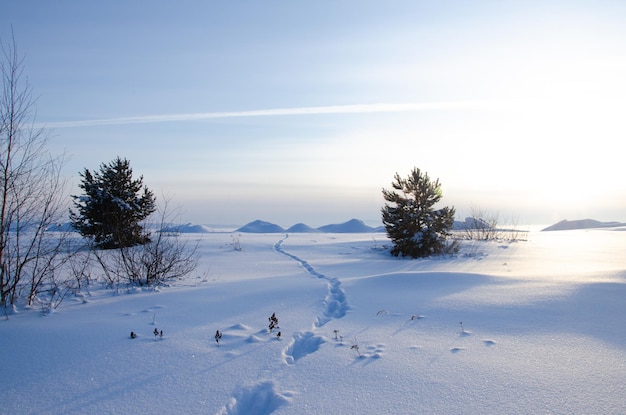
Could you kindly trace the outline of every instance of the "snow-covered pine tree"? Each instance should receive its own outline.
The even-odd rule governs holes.
[[[82,180],[79,186],[85,193],[79,196],[73,196],[75,211],[70,211],[70,218],[73,225],[83,236],[93,238],[97,247],[105,249],[126,247],[143,244],[149,241],[147,234],[140,223],[156,210],[154,194],[143,184],[143,176],[133,179],[129,160],[118,158],[108,164],[102,164],[99,171],[93,173],[87,169],[80,173]]]
[[[388,236],[394,245],[391,251],[392,255],[396,256],[400,255],[415,258],[425,257],[455,250],[455,245],[447,244],[447,239],[453,226],[455,211],[454,207],[445,207],[438,209],[433,208],[442,198],[441,186],[438,179],[432,181],[427,173],[423,172],[418,168],[414,168],[408,178],[403,180],[397,172],[392,183],[393,190],[382,189],[384,198],[387,202],[382,209],[382,220]]]

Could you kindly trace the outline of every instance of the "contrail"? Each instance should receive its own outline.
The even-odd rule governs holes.
[[[450,101],[449,102],[395,103],[361,104],[270,109],[221,112],[213,112],[140,116],[85,120],[39,123],[40,127],[55,128],[64,128],[134,124],[189,121],[244,117],[269,117],[303,115],[346,114],[371,113],[387,113],[414,112],[432,110],[486,109],[502,107],[502,101]]]

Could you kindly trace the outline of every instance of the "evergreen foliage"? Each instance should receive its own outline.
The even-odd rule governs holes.
[[[401,178],[397,172],[391,185],[394,190],[383,189],[384,199],[388,202],[382,209],[382,220],[388,236],[394,244],[391,253],[395,256],[402,255],[417,258],[454,251],[455,247],[447,243],[447,239],[453,226],[455,211],[454,207],[444,207],[436,210],[433,206],[441,200],[442,196],[441,186],[438,179],[432,181],[426,172],[422,172],[419,168],[414,168],[406,180]]]
[[[93,238],[97,247],[105,249],[121,248],[148,243],[150,239],[140,223],[156,210],[155,199],[152,192],[143,184],[143,176],[133,179],[129,160],[117,158],[109,164],[102,164],[99,171],[93,173],[87,169],[80,173],[82,180],[79,186],[85,193],[80,196],[73,196],[75,211],[70,211],[70,218],[73,225],[83,236]]]

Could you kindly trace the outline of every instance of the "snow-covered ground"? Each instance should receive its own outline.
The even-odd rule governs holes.
[[[34,310],[20,312],[0,321],[0,414],[170,414],[626,414],[626,228],[609,229],[529,233],[527,242],[465,242],[460,254],[452,258],[413,260],[390,257],[384,248],[388,243],[384,234],[338,234],[316,233],[284,234],[241,234],[219,233],[185,234],[181,237],[200,240],[201,262],[196,274],[157,291],[116,294],[93,285],[85,302],[72,298],[47,317]],[[268,331],[268,319],[274,312],[279,321],[279,328]],[[214,338],[217,329],[223,333],[218,347]],[[153,329],[163,330],[163,338],[153,336]],[[131,330],[139,336],[130,340]]]

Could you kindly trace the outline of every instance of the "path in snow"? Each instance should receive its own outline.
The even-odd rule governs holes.
[[[316,327],[321,327],[334,318],[340,318],[344,317],[348,309],[345,293],[341,287],[341,283],[338,279],[328,277],[318,272],[306,261],[298,257],[283,250],[282,245],[284,239],[280,239],[273,247],[278,252],[289,257],[297,262],[310,274],[327,282],[328,292],[324,300],[323,316],[317,316]],[[288,238],[286,234],[285,239]]]
[[[288,402],[293,392],[279,392],[275,384],[270,381],[264,381],[251,386],[242,387],[235,391],[228,404],[222,407],[218,415],[233,415],[250,414],[269,415],[281,406]],[[315,327],[321,327],[332,319],[345,317],[348,307],[346,297],[339,280],[335,278],[330,278],[318,272],[306,261],[283,250],[282,245],[284,238],[274,244],[275,251],[289,257],[297,262],[310,274],[322,280],[326,281],[328,289],[324,302],[322,315],[318,316],[315,323]],[[294,333],[293,338],[283,353],[285,364],[294,365],[298,360],[315,352],[326,342],[325,338],[316,334],[312,331]],[[230,329],[244,332],[238,335],[242,335],[251,330],[245,325],[235,325]],[[246,341],[251,342],[261,341],[257,336],[250,335]]]
[[[345,316],[348,309],[345,293],[341,287],[341,282],[335,278],[330,278],[318,272],[306,261],[286,251],[282,248],[283,238],[274,245],[274,249],[278,252],[289,257],[297,262],[310,274],[327,282],[328,291],[323,303],[324,304],[322,315],[318,316],[315,323],[315,327],[321,327],[334,318],[341,318]],[[311,331],[295,334],[292,341],[288,347],[284,352],[286,363],[293,364],[298,360],[318,350],[321,345],[327,341],[322,337],[317,335]],[[288,238],[287,234],[284,239]]]

